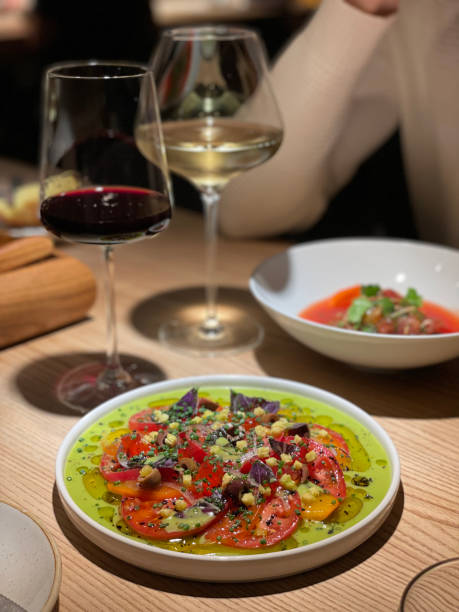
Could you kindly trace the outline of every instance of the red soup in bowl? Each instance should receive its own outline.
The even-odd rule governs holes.
[[[357,285],[343,289],[324,299],[308,306],[299,313],[300,317],[315,322],[355,331],[383,334],[414,335],[426,335],[452,333],[459,332],[459,316],[437,304],[423,299],[415,289],[409,288],[404,295],[392,289],[382,288],[376,284],[369,285]]]

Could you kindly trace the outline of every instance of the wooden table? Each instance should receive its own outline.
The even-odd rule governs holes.
[[[72,611],[186,611],[199,610],[264,611],[269,610],[396,611],[404,586],[421,569],[437,561],[459,555],[458,485],[459,481],[459,360],[421,370],[387,374],[365,373],[319,355],[291,339],[263,314],[247,292],[247,281],[254,267],[267,257],[289,246],[281,241],[221,241],[219,264],[223,300],[238,300],[265,324],[266,341],[257,350],[226,358],[194,358],[172,352],[159,345],[154,336],[157,324],[168,317],[173,307],[200,298],[203,273],[202,228],[199,214],[178,211],[168,231],[157,240],[119,247],[117,259],[117,296],[120,346],[122,351],[149,358],[169,378],[212,373],[239,373],[282,377],[308,383],[344,396],[370,413],[388,431],[400,452],[403,483],[391,515],[377,533],[351,553],[326,566],[297,576],[263,583],[225,584],[192,583],[149,573],[115,559],[93,545],[72,526],[59,501],[54,482],[55,455],[64,436],[79,418],[55,402],[51,389],[57,375],[76,360],[79,354],[103,350],[105,330],[102,295],[86,320],[53,333],[3,350],[0,354],[1,381],[0,418],[0,497],[35,514],[49,529],[57,541],[62,556],[63,576],[58,609]],[[100,279],[102,270],[97,248],[69,245],[65,250],[89,264]]]

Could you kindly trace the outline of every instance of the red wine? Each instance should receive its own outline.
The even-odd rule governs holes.
[[[129,187],[113,186],[109,187],[92,187],[65,192],[45,199],[41,205],[41,219],[47,229],[58,237],[76,242],[96,244],[117,244],[155,235],[167,228],[171,215],[171,206],[167,197],[155,191]]]

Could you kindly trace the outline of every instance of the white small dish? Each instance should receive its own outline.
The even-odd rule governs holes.
[[[4,501],[0,501],[0,594],[27,612],[51,612],[58,598],[61,579],[61,560],[56,544],[51,536],[37,519]],[[7,600],[4,604],[6,609],[16,609]]]
[[[64,509],[75,526],[92,542],[110,554],[139,567],[162,574],[192,580],[216,582],[255,581],[282,577],[305,571],[329,562],[349,552],[367,539],[380,527],[392,508],[400,484],[400,466],[398,454],[389,436],[372,417],[352,403],[324,390],[292,381],[268,377],[233,375],[216,375],[185,378],[153,384],[128,392],[106,402],[83,417],[70,431],[61,444],[56,461],[56,484]],[[120,407],[132,402],[141,405],[141,399],[148,396],[192,388],[249,388],[261,392],[268,390],[298,395],[325,403],[354,418],[375,436],[384,449],[388,458],[391,477],[388,489],[379,505],[355,525],[325,540],[285,551],[263,553],[255,555],[195,555],[162,549],[124,536],[105,527],[87,515],[69,494],[65,479],[65,466],[68,455],[75,443],[89,427],[105,415]]]
[[[270,316],[288,333],[297,340],[320,353],[356,366],[381,369],[403,369],[432,365],[459,357],[459,333],[417,336],[385,335],[342,329],[302,319],[298,314],[306,307],[347,287],[362,284],[378,284],[384,288],[391,288],[403,293],[410,287],[417,289],[424,299],[434,302],[459,315],[459,250],[417,242],[392,239],[362,239],[358,238],[315,241],[295,246],[264,261],[253,273],[250,280],[250,289],[253,295]]]

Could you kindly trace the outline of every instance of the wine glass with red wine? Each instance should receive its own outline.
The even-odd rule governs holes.
[[[218,25],[174,28],[164,31],[152,59],[152,65],[157,87],[164,139],[169,168],[188,181],[199,191],[204,209],[206,258],[205,304],[201,310],[184,311],[160,327],[159,339],[171,348],[199,355],[217,355],[223,353],[233,353],[255,347],[263,339],[263,328],[253,317],[239,309],[217,307],[217,290],[216,267],[218,212],[221,195],[229,181],[269,160],[280,147],[283,136],[283,125],[274,94],[269,81],[264,45],[256,32],[246,28]],[[155,160],[155,150],[149,141],[148,124],[143,124],[137,132],[139,147],[149,159]]]
[[[60,380],[57,391],[59,400],[71,408],[83,413],[109,398],[128,390],[158,380],[158,369],[144,360],[119,358],[115,319],[113,246],[154,237],[166,229],[171,217],[171,203],[168,173],[157,106],[156,91],[152,73],[147,67],[126,62],[67,62],[52,66],[45,73],[40,169],[41,173],[41,220],[48,230],[61,239],[100,247],[105,260],[108,344],[105,363],[89,363],[69,371]],[[155,161],[148,160],[140,151],[135,140],[135,130],[145,125],[155,151]]]

